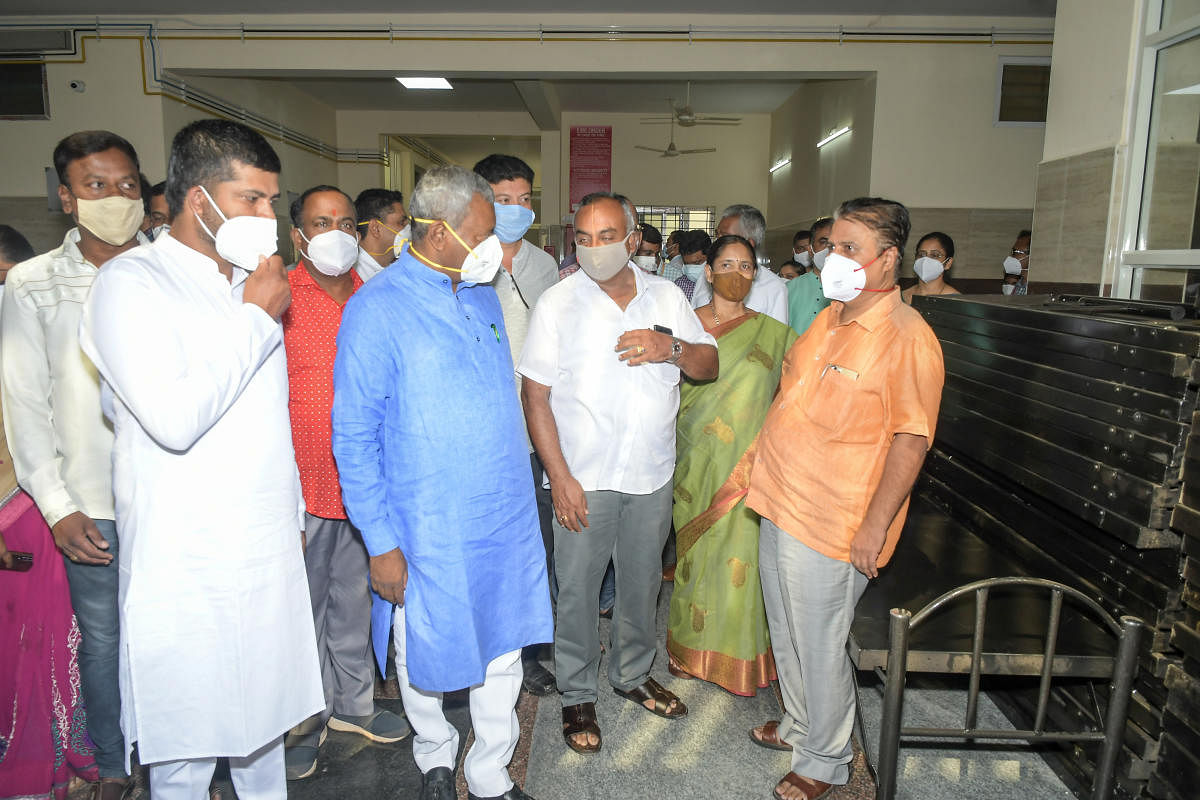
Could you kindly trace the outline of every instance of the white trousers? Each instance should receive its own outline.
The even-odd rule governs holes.
[[[280,736],[244,758],[229,758],[232,780],[239,800],[286,800],[287,794],[284,760],[283,736]],[[216,757],[154,763],[150,765],[151,800],[207,800],[210,783],[215,769]]]
[[[472,686],[469,691],[469,709],[476,741],[464,760],[464,773],[470,793],[483,798],[498,797],[514,786],[507,769],[519,738],[519,726],[514,708],[522,685],[523,671],[519,649],[501,655],[489,662],[483,683]],[[414,759],[422,774],[436,767],[454,768],[459,742],[458,731],[444,718],[442,692],[428,692],[410,685],[406,659],[405,615],[403,607],[397,607],[394,618],[394,635],[398,681],[406,715],[415,734],[413,742]]]

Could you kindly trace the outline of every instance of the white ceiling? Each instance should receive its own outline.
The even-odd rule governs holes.
[[[206,0],[201,4],[186,0],[38,0],[35,12],[40,15],[79,14],[93,19],[96,15],[130,14],[151,17],[204,14],[323,14],[331,12],[392,14],[504,12],[511,13],[558,14],[592,8],[572,8],[557,0],[511,0],[500,5],[493,0],[382,0],[339,0],[335,7],[325,0],[260,0],[249,9],[245,0]],[[1053,17],[1057,0],[839,0],[835,4],[824,0],[751,0],[733,6],[726,0],[606,0],[602,9],[608,13],[678,13],[684,15],[715,14],[792,14],[1008,16]],[[33,10],[28,3],[0,2],[0,15],[27,15]]]
[[[406,90],[392,77],[327,78],[280,77],[271,78],[285,82],[336,109],[397,109],[417,111],[446,110],[499,111],[526,111],[526,106],[511,79],[450,78],[453,91]],[[687,79],[656,75],[652,80],[548,80],[564,111],[649,114],[664,115],[668,112],[668,98],[674,98],[676,106],[683,105],[687,90]],[[691,82],[691,104],[696,113],[746,114],[772,112],[791,96],[806,78],[853,77],[848,75],[821,74],[783,79],[743,80],[708,80]]]

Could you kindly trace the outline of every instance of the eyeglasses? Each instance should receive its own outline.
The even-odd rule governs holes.
[[[947,257],[946,253],[936,250],[916,250],[916,257],[920,258],[923,257],[929,257],[939,261],[944,261]]]
[[[1030,255],[1028,250],[1020,250],[1015,248],[1011,250],[1011,255],[1018,257],[1026,256]]]

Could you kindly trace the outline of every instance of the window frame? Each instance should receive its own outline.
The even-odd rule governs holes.
[[[1159,270],[1187,270],[1200,268],[1200,249],[1153,249],[1139,248],[1139,236],[1144,210],[1147,168],[1150,164],[1151,126],[1158,58],[1161,52],[1172,46],[1200,37],[1200,14],[1180,20],[1166,27],[1161,27],[1163,0],[1150,0],[1144,5],[1140,29],[1142,33],[1135,58],[1131,83],[1136,93],[1128,122],[1131,133],[1117,244],[1118,253],[1111,285],[1111,295],[1120,298],[1141,299],[1144,271],[1148,269]],[[1105,284],[1111,278],[1106,269]]]
[[[993,126],[1003,128],[1009,127],[1024,128],[1046,128],[1046,121],[1004,121],[1000,119],[1000,112],[1002,99],[1004,70],[1006,65],[1023,66],[1051,66],[1051,58],[1047,56],[999,56],[997,64],[993,116]]]

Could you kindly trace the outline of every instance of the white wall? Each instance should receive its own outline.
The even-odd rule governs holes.
[[[1042,158],[1044,127],[999,127],[994,124],[996,76],[1002,56],[1047,55],[1046,49],[1011,45],[949,44],[923,47],[894,46],[880,64],[876,89],[875,127],[872,151],[871,194],[895,199],[913,207],[945,207],[1014,209],[1031,207],[1034,201],[1037,162]]]
[[[675,142],[679,149],[717,147],[717,152],[665,158],[653,152],[636,149],[635,145],[666,148],[669,126],[640,124],[641,114],[563,113],[560,145],[560,198],[564,207],[569,201],[570,127],[575,126],[612,125],[612,191],[626,195],[638,205],[714,206],[718,212],[726,205],[745,202],[765,210],[767,203],[767,156],[771,118],[766,114],[743,114],[740,126],[696,126],[689,128],[675,128]]]
[[[866,194],[870,190],[875,104],[875,77],[863,79],[813,82],[796,91],[771,117],[770,164],[776,164],[790,158],[792,162],[769,176],[768,228],[774,230],[787,230],[786,241],[771,253],[778,262],[791,245],[791,233],[834,211],[841,201]],[[853,130],[818,150],[815,144],[831,131],[847,125]]]
[[[50,63],[46,67],[50,120],[0,121],[0,173],[4,176],[0,191],[3,196],[45,196],[44,167],[52,165],[52,152],[58,141],[75,131],[105,128],[126,138],[137,151],[143,171],[153,184],[165,178],[162,111],[163,97],[143,93],[138,42],[133,40],[91,38],[84,41],[86,62],[77,64]],[[86,83],[86,91],[79,93],[69,87],[68,82],[79,79]]]
[[[1067,23],[1057,25],[1053,50],[1047,123],[1042,160],[1049,161],[1123,144],[1123,131],[1130,89],[1132,53],[1141,33],[1136,30],[1144,0],[1058,0],[1058,19]]]

